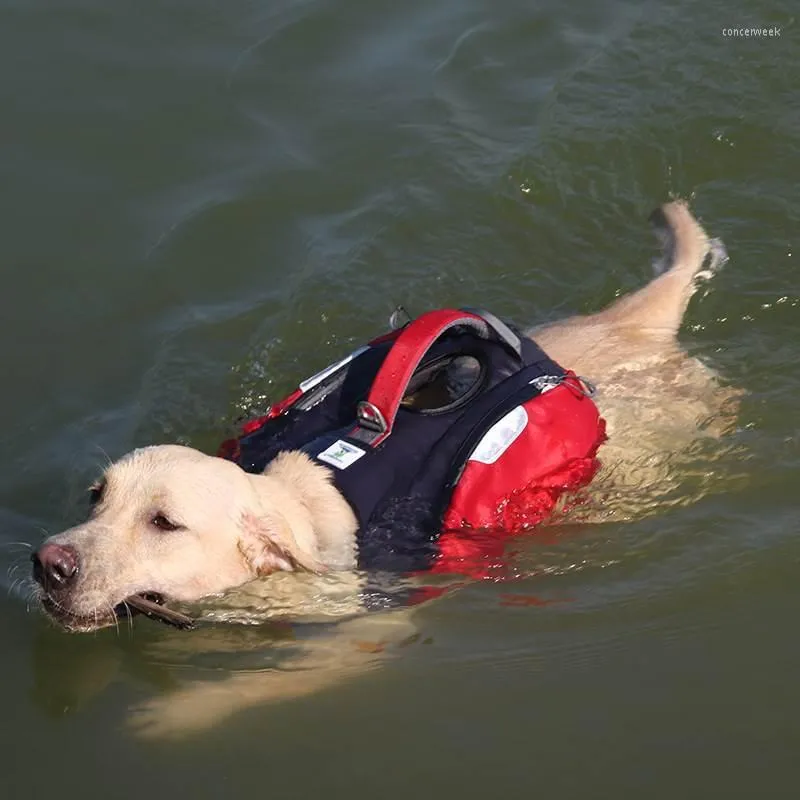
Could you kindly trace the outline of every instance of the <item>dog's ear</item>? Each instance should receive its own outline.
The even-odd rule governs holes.
[[[278,511],[267,514],[244,514],[241,522],[242,532],[238,548],[257,576],[265,576],[277,571],[307,571],[320,574],[325,571],[325,566],[313,555],[303,550],[298,544],[286,519]]]

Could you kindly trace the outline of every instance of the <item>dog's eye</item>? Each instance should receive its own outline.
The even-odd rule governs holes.
[[[173,522],[162,513],[156,513],[151,520],[152,526],[163,532],[171,532],[184,528],[184,526]]]
[[[105,481],[101,481],[93,484],[89,489],[89,504],[93,507],[101,501],[105,490]]]

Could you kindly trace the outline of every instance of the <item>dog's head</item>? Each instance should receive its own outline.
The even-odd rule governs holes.
[[[302,569],[317,571],[322,569],[311,541],[299,543],[265,476],[251,475],[229,461],[205,455],[187,447],[168,445],[136,450],[110,466],[90,491],[91,512],[86,522],[46,540],[33,557],[33,569],[43,607],[57,621],[70,630],[87,631],[115,623],[126,599],[135,595],[188,602],[219,593],[275,571]]]

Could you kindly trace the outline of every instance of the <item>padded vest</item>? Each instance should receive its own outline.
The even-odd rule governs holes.
[[[332,470],[334,482],[351,505],[358,520],[359,567],[363,569],[409,572],[424,569],[463,572],[468,561],[482,558],[508,535],[533,526],[551,513],[562,494],[588,484],[597,469],[596,451],[604,439],[604,426],[585,382],[550,359],[535,343],[485,311],[444,309],[427,313],[400,329],[378,338],[304,382],[289,397],[271,407],[266,415],[244,425],[241,437],[223,443],[220,453],[251,473],[261,472],[283,450],[301,450]],[[467,356],[479,367],[462,395],[431,409],[408,407],[403,399],[425,387],[455,360]]]

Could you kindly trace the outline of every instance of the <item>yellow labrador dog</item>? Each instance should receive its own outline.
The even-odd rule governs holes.
[[[69,631],[87,631],[116,623],[120,610],[141,601],[195,602],[243,587],[251,607],[283,592],[283,610],[310,611],[323,595],[313,576],[341,574],[336,589],[357,597],[358,577],[349,578],[357,562],[356,517],[331,481],[328,469],[299,452],[282,453],[262,474],[249,474],[233,463],[183,446],[165,445],[136,450],[110,466],[91,490],[92,510],[88,521],[46,540],[34,556],[34,575],[44,611]],[[683,202],[670,202],[653,213],[666,250],[660,272],[650,283],[593,315],[569,318],[528,332],[556,362],[590,379],[601,380],[597,401],[608,424],[609,441],[599,451],[603,463],[597,492],[613,488],[615,497],[626,496],[621,487],[641,488],[641,482],[669,481],[661,455],[691,442],[698,434],[718,436],[733,424],[736,392],[721,386],[712,372],[680,348],[676,336],[690,298],[709,257],[711,268],[724,259],[723,247],[710,239]],[[323,648],[310,643],[303,655],[303,669],[256,675],[240,675],[221,682],[193,686],[154,701],[138,718],[146,733],[166,733],[203,727],[246,705],[305,694],[317,690],[374,661],[351,642],[381,641],[410,635],[410,612],[400,613],[359,615],[338,626]],[[345,612],[357,611],[357,600],[338,605]],[[224,609],[229,594],[216,601]]]

